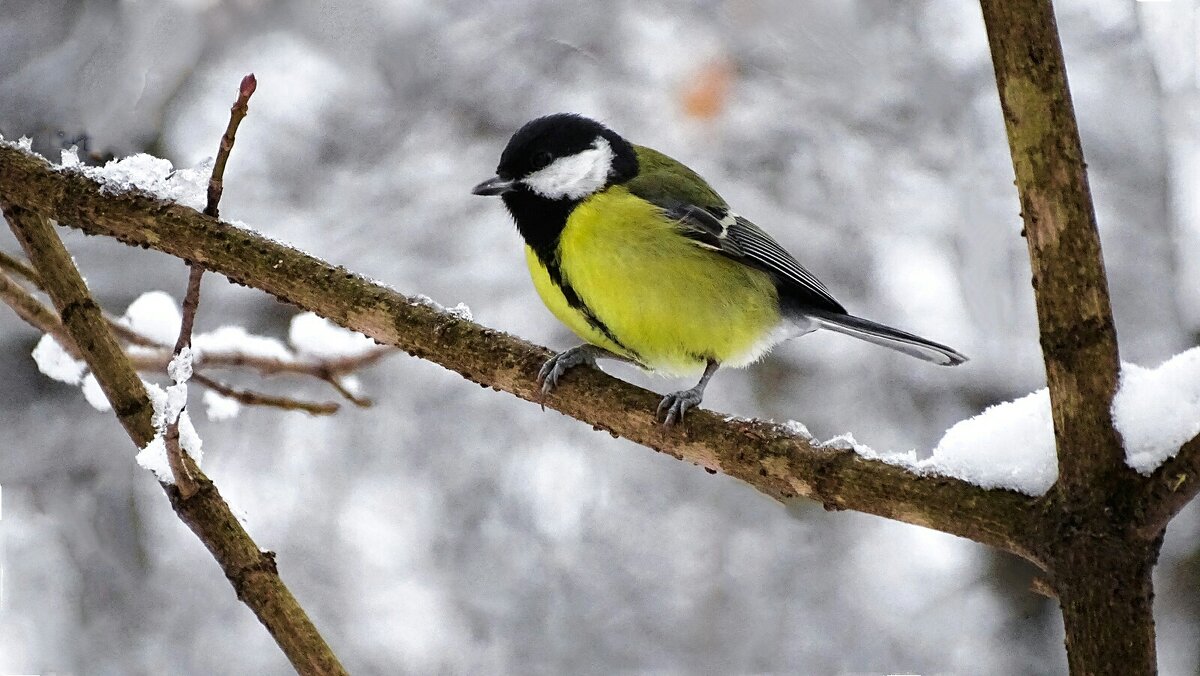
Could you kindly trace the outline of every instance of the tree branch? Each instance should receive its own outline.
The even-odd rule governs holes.
[[[326,317],[343,326],[442,365],[476,382],[536,403],[542,399],[534,377],[551,352],[517,338],[469,322],[252,232],[207,217],[191,209],[134,192],[114,194],[78,172],[53,170],[44,160],[0,143],[0,192],[5,198],[91,233],[109,236],[132,245],[148,247],[203,264],[208,269]],[[1041,516],[1034,499],[1008,491],[986,490],[954,478],[914,475],[907,470],[849,452],[823,448],[767,422],[726,420],[705,410],[690,413],[686,423],[667,434],[653,419],[659,396],[591,369],[574,370],[545,401],[546,405],[594,426],[683,460],[724,472],[779,500],[802,496],[818,500],[831,509],[853,509],[948,532],[1000,548],[1040,563],[1031,533],[1039,529]]]
[[[0,250],[0,269],[7,270],[20,276],[36,286],[40,287],[41,283],[36,271],[20,260]]]
[[[239,402],[245,405],[258,406],[264,406],[286,410],[302,411],[314,415],[331,415],[337,412],[340,408],[338,404],[333,402],[311,402],[246,390],[236,389],[200,373],[194,373],[192,379],[209,389],[221,395]]]
[[[1071,674],[1150,674],[1156,669],[1152,573],[1161,543],[1161,533],[1139,528],[1149,507],[1144,498],[1164,498],[1146,490],[1146,481],[1126,464],[1124,445],[1113,423],[1112,404],[1118,384],[1120,362],[1098,230],[1051,0],[981,0],[1025,225],[1058,457],[1059,477],[1046,502],[1051,527],[1041,536],[1041,547],[1063,615]]]
[[[156,431],[151,421],[153,410],[142,381],[133,369],[129,368],[119,344],[108,329],[100,307],[93,301],[84,281],[77,273],[72,275],[63,271],[75,270],[73,261],[45,216],[32,212],[4,202],[2,212],[40,277],[45,291],[54,305],[67,332],[86,360],[123,427],[138,448],[146,446],[154,438]]]
[[[247,534],[213,484],[188,457],[184,459],[199,488],[195,494],[185,499],[174,487],[164,486],[176,514],[193,530],[217,560],[236,591],[238,597],[252,609],[300,674],[342,674],[346,672],[279,576],[273,553],[262,551]],[[85,359],[134,444],[141,449],[154,438],[153,409],[143,384],[125,356],[67,252],[46,218],[5,202],[3,212],[37,271],[69,334]]]
[[[67,333],[57,315],[7,274],[0,272],[0,299],[13,309],[21,319],[45,333],[49,334],[69,353],[78,358],[79,351],[71,338]]]
[[[1133,471],[1125,465],[1123,445],[1112,424],[1111,406],[1118,382],[1119,355],[1096,220],[1051,0],[981,0],[1021,203],[1032,268],[1037,311],[1058,452],[1059,484],[1067,494],[1083,495],[1096,487],[1098,482],[1131,477]]]
[[[1162,465],[1143,483],[1139,503],[1145,506],[1137,525],[1141,537],[1150,540],[1161,536],[1171,519],[1200,492],[1200,435],[1183,444],[1177,455]]]

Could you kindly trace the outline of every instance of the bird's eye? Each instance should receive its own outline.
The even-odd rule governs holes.
[[[549,165],[553,159],[553,155],[548,151],[543,150],[535,153],[532,158],[532,164],[534,169],[540,169]]]

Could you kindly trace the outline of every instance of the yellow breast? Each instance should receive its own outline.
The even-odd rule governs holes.
[[[577,295],[587,311],[573,307],[534,252],[527,248],[527,260],[534,283],[547,308],[585,341],[633,358],[650,369],[684,375],[702,369],[708,358],[729,366],[742,366],[761,356],[781,336],[777,292],[769,275],[698,246],[675,231],[672,223],[662,218],[659,209],[616,186],[587,198],[572,212],[560,236],[558,251],[562,281]]]

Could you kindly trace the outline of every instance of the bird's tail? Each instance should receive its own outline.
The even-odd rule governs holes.
[[[965,356],[949,347],[891,327],[848,314],[808,311],[807,315],[822,328],[844,334],[904,353],[911,356],[940,365],[951,366],[961,364],[969,359]]]

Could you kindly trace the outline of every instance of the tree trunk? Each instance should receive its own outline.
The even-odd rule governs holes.
[[[1111,534],[1096,536],[1089,532],[1081,532],[1058,552],[1053,567],[1056,572],[1054,585],[1059,597],[1065,628],[1070,673],[1075,676],[1153,674],[1157,672],[1154,623],[1152,612],[1153,591],[1151,577],[1162,538],[1149,543],[1135,544]]]

